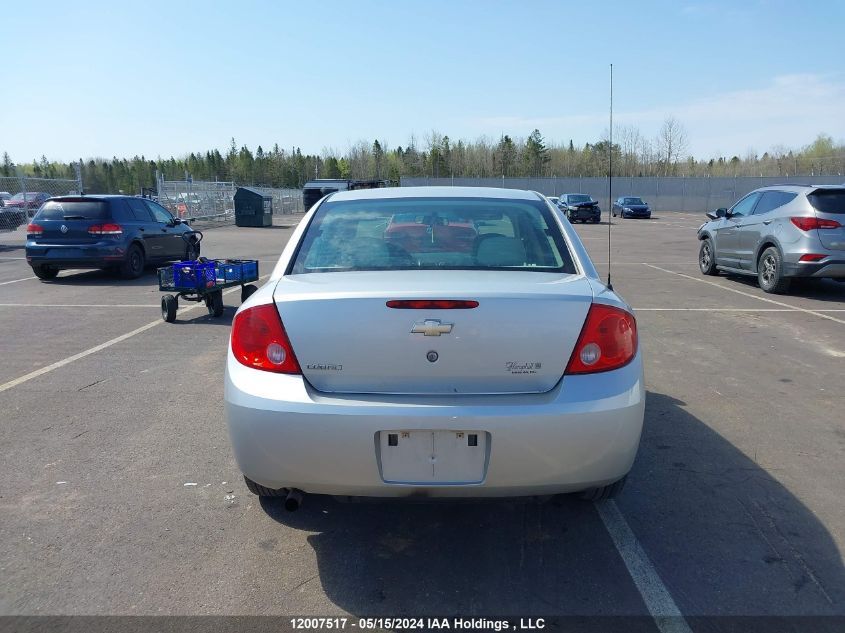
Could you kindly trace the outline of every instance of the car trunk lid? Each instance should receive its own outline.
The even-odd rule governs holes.
[[[592,300],[591,286],[584,276],[555,273],[484,271],[376,271],[319,273],[285,276],[278,284],[273,296],[305,378],[319,391],[349,393],[432,394],[546,393],[559,382],[579,335]],[[388,301],[424,299],[478,301],[478,306],[470,309],[397,309],[386,306]]]

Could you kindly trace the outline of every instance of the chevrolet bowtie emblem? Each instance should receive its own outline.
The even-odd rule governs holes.
[[[453,324],[449,323],[443,323],[439,320],[435,319],[428,319],[422,322],[415,323],[410,333],[421,333],[425,336],[440,336],[451,332]]]

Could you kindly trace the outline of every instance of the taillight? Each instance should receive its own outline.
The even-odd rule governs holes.
[[[600,304],[592,304],[578,340],[567,367],[565,374],[583,374],[607,371],[622,367],[632,361],[637,349],[637,331],[635,317],[628,312],[619,308]]]
[[[427,310],[446,309],[472,309],[478,307],[478,301],[472,300],[451,300],[425,299],[423,300],[391,300],[386,302],[386,307],[397,309],[423,309]]]
[[[231,338],[231,348],[236,359],[245,366],[266,371],[289,374],[300,374],[301,370],[275,305],[267,304],[243,310],[237,314],[233,323]]]
[[[91,236],[114,235],[122,235],[122,228],[119,224],[107,223],[105,224],[93,225],[89,227],[88,232]]]
[[[827,256],[823,254],[804,254],[799,258],[799,262],[816,262],[823,259]]]
[[[27,226],[27,237],[38,237],[42,236],[43,232],[43,227],[35,223],[29,223]]]
[[[795,226],[803,231],[809,231],[813,229],[835,229],[841,227],[841,225],[838,221],[826,219],[821,219],[814,217],[791,217],[790,220]]]

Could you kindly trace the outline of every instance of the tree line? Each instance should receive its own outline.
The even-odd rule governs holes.
[[[390,148],[384,140],[359,141],[342,152],[326,148],[319,154],[303,154],[299,148],[283,149],[276,143],[269,151],[259,145],[254,151],[232,139],[225,155],[215,149],[179,157],[93,158],[79,161],[85,190],[91,193],[138,193],[143,187],[154,188],[157,171],[167,180],[181,180],[189,176],[198,181],[232,181],[238,184],[299,189],[312,178],[377,178],[398,182],[402,176],[459,177],[493,177],[606,176],[611,158],[615,176],[783,176],[843,174],[845,170],[845,146],[823,133],[803,148],[793,149],[778,146],[760,155],[750,150],[743,156],[718,157],[702,160],[688,156],[688,137],[682,123],[669,116],[655,138],[647,138],[634,126],[615,127],[612,145],[606,132],[601,139],[577,147],[574,143],[549,144],[537,128],[525,138],[503,135],[497,139],[454,140],[434,130],[421,140],[412,135],[406,145]],[[75,179],[75,164],[47,160],[46,155],[29,163],[15,164],[7,153],[3,153],[0,175]]]

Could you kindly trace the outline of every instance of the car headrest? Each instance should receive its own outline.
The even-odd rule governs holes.
[[[526,254],[524,246],[519,239],[511,237],[500,236],[496,236],[485,239],[479,243],[476,258],[479,266],[497,267],[520,266],[525,264]]]

